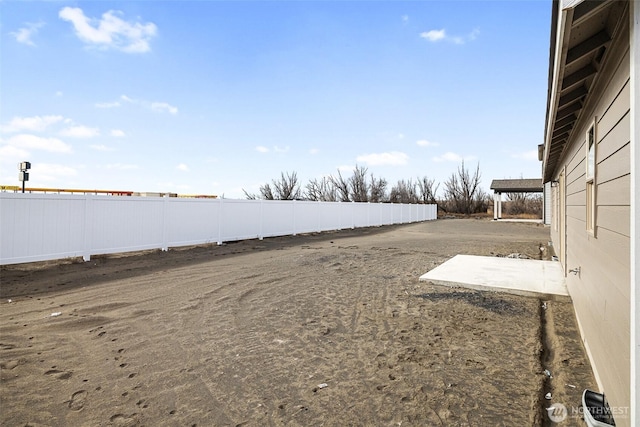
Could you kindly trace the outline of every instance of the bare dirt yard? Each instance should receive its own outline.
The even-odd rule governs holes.
[[[583,388],[597,388],[579,336],[571,302],[441,287],[418,281],[418,277],[456,254],[505,255],[518,252],[536,258],[549,239],[549,229],[537,224],[501,223],[476,219],[453,219],[414,224],[296,236],[124,255],[99,256],[86,263],[75,260],[7,266],[0,270],[0,425],[5,426],[513,426],[551,425],[544,408],[554,401],[577,407]],[[582,425],[578,417],[570,417],[562,425]],[[553,400],[543,398],[550,391]]]

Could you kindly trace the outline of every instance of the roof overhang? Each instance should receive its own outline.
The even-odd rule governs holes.
[[[543,187],[542,180],[538,178],[533,179],[509,179],[493,180],[491,184],[490,189],[497,193],[534,193],[543,192]]]
[[[597,81],[613,40],[620,31],[627,2],[616,0],[553,0],[550,48],[548,96],[544,138],[543,165],[543,183],[552,179],[567,144],[575,132],[576,122],[580,119],[593,88]]]

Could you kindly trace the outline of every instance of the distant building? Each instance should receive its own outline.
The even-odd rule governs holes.
[[[640,396],[639,314],[640,306],[637,268],[640,261],[638,246],[640,219],[638,214],[640,153],[640,1],[553,0],[548,96],[543,160],[543,182],[551,185],[551,236],[555,250],[563,267],[584,343],[599,386],[613,409],[617,426],[640,426],[639,402]]]

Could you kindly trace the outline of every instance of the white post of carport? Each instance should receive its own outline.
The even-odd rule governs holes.
[[[498,192],[497,195],[498,200],[498,204],[497,215],[498,215],[497,219],[502,219],[502,196],[501,192]]]
[[[494,193],[494,206],[493,208],[494,220],[498,220],[498,194],[495,190]]]

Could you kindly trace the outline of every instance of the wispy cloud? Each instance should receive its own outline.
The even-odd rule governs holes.
[[[288,146],[284,147],[274,146],[274,152],[279,153],[285,153],[289,151],[290,149],[290,147]]]
[[[150,107],[153,111],[160,112],[168,112],[173,115],[177,114],[178,112],[178,108],[169,104],[165,102],[152,102]]]
[[[528,151],[511,154],[511,157],[516,159],[529,160],[533,160],[538,161],[538,150],[530,150]]]
[[[109,170],[134,170],[139,168],[139,166],[134,164],[113,163],[115,164],[108,164],[104,167]]]
[[[119,98],[118,100],[109,102],[100,102],[93,104],[97,108],[117,108],[122,106],[122,103],[138,105],[155,112],[162,113],[168,112],[173,115],[178,114],[178,108],[166,102],[149,101],[142,99],[135,99],[123,94]]]
[[[424,140],[420,140],[416,141],[416,143],[418,146],[427,147],[435,147],[439,146],[439,143],[423,139]]]
[[[37,23],[25,23],[25,26],[21,28],[14,32],[11,32],[10,35],[14,37],[17,42],[30,46],[35,47],[36,45],[32,38],[38,33],[39,29],[45,25],[42,21]]]
[[[99,135],[100,133],[98,128],[93,128],[85,126],[80,125],[78,126],[71,126],[60,131],[59,135],[65,137],[80,138],[91,138]]]
[[[370,166],[379,166],[383,165],[398,166],[407,164],[409,159],[408,155],[402,152],[398,152],[394,151],[394,152],[373,153],[371,154],[361,155],[356,158],[357,162],[365,163]]]
[[[153,23],[145,23],[122,20],[123,12],[110,10],[102,14],[100,19],[87,17],[81,8],[73,7],[64,7],[59,12],[59,18],[72,24],[79,39],[88,46],[103,49],[113,49],[128,53],[142,53],[150,51],[150,40],[157,35],[157,26]]]
[[[405,14],[406,15],[401,16],[401,19],[403,23],[407,23],[409,20],[409,16]]]
[[[110,136],[115,137],[121,138],[126,136],[125,132],[119,129],[112,129],[110,132]]]
[[[442,30],[432,30],[425,32],[421,32],[420,37],[428,40],[432,42],[436,42],[445,39],[446,35],[446,33],[445,29],[440,29]]]
[[[43,132],[50,126],[63,121],[65,117],[58,115],[49,115],[45,116],[21,117],[13,117],[9,123],[0,127],[3,132],[8,133],[24,131],[37,132]]]
[[[470,41],[473,41],[477,39],[481,31],[478,28],[474,29],[468,34],[463,36],[457,35],[448,35],[445,28],[437,30],[431,30],[420,33],[420,37],[429,41],[430,42],[436,42],[445,41],[450,42],[456,44],[464,44]]]
[[[467,161],[475,159],[475,156],[464,156],[464,157],[456,153],[452,152],[447,152],[439,156],[435,157],[434,156],[432,160],[435,162],[460,162],[464,160]]]
[[[313,148],[309,150],[309,154],[313,155],[317,155],[320,151],[320,150],[316,148]]]
[[[106,152],[114,151],[114,148],[101,144],[94,144],[89,147],[97,151]]]
[[[49,138],[28,134],[19,134],[11,137],[6,140],[6,144],[15,147],[28,150],[30,149],[61,153],[71,153],[72,149],[70,145],[57,138]]]
[[[181,171],[188,172],[190,170],[188,166],[186,164],[182,163],[181,163],[176,166],[176,169]]]
[[[116,101],[112,102],[106,102],[98,103],[94,104],[96,108],[106,108],[104,109],[120,107],[121,106],[120,102]]]
[[[41,181],[50,182],[54,182],[61,178],[67,178],[72,177],[77,175],[77,170],[74,168],[69,166],[57,164],[43,163],[35,163],[33,166],[32,173],[34,177],[37,177],[37,180]]]
[[[262,146],[256,146],[255,150],[261,153],[265,153],[269,152],[269,148]]]

